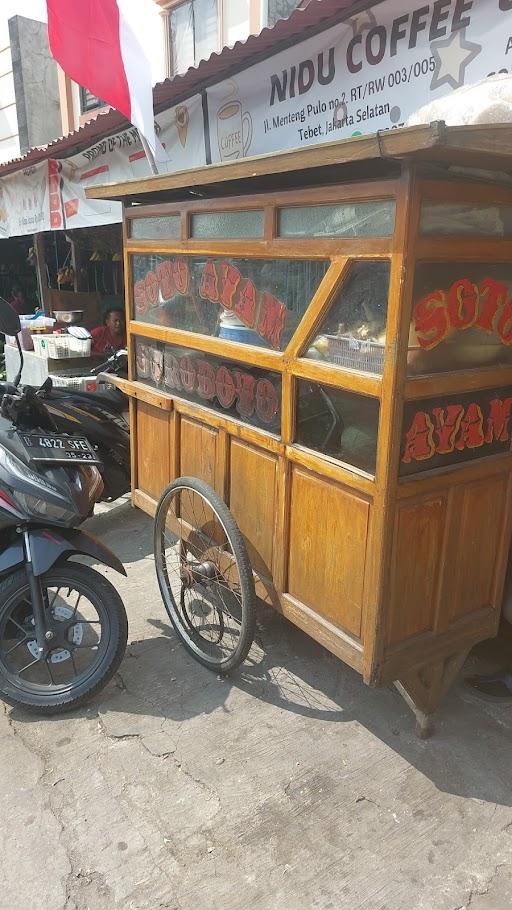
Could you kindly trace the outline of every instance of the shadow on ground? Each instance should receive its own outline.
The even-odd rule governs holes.
[[[441,791],[512,807],[510,760],[512,740],[512,705],[488,705],[469,693],[461,680],[447,697],[439,713],[434,737],[424,742],[415,737],[413,716],[394,688],[374,690],[364,686],[360,676],[283,618],[264,606],[259,610],[257,638],[245,665],[228,679],[220,679],[193,660],[179,642],[167,621],[157,594],[152,591],[146,609],[147,637],[130,643],[119,676],[93,704],[110,736],[149,736],[148,742],[163,737],[160,755],[167,749],[172,752],[188,725],[194,731],[208,729],[192,725],[195,719],[222,715],[227,750],[234,735],[229,726],[232,713],[246,712],[248,720],[246,727],[237,719],[236,747],[250,759],[252,730],[260,724],[268,729],[286,727],[292,736],[307,721],[321,738],[329,725],[329,735],[339,736],[341,756],[345,738],[355,736],[360,725],[421,772]],[[136,562],[151,553],[151,521],[141,521],[141,515],[123,504],[116,512],[94,518],[88,525],[111,544],[114,537],[116,553],[126,562]],[[502,659],[497,643],[486,643],[470,657],[464,672],[487,671]],[[14,710],[12,715],[18,722],[31,723],[31,717]],[[299,720],[294,726],[289,714]],[[119,533],[119,518],[124,531]]]

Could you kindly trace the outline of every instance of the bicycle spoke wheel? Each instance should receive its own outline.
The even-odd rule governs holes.
[[[188,651],[202,664],[221,673],[229,672],[245,659],[253,641],[255,625],[255,594],[253,576],[243,537],[226,505],[208,485],[198,479],[182,477],[170,484],[162,495],[157,508],[154,531],[154,548],[157,577],[165,607],[176,631]]]

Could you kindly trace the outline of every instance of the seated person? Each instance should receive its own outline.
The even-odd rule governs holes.
[[[12,286],[11,295],[8,302],[18,315],[26,314],[29,311],[20,286],[16,284]]]
[[[108,353],[112,350],[116,351],[126,347],[127,342],[124,312],[122,308],[118,306],[110,306],[105,312],[103,321],[103,325],[97,327],[91,330],[92,342],[92,353]]]

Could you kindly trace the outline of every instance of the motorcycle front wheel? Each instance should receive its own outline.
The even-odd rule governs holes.
[[[128,625],[124,605],[116,590],[104,576],[87,566],[72,562],[67,562],[53,568],[41,578],[44,602],[53,636],[50,649],[44,659],[40,659],[35,636],[34,621],[27,578],[24,570],[20,570],[0,580],[0,698],[12,705],[19,705],[34,712],[47,715],[74,709],[90,699],[105,686],[119,667],[126,648]]]

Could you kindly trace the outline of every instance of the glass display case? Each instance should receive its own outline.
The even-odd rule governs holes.
[[[152,179],[120,187],[118,196],[125,199],[125,267],[130,379],[118,381],[130,397],[134,504],[152,513],[168,482],[184,476],[205,481],[227,505],[246,543],[258,595],[358,671],[369,685],[395,684],[413,707],[424,734],[437,704],[474,644],[496,633],[512,529],[512,246],[512,189],[493,179],[494,170],[512,170],[512,127],[439,129],[434,124],[220,165],[185,174],[160,175],[154,192]],[[115,188],[90,190],[96,199],[115,194]]]

